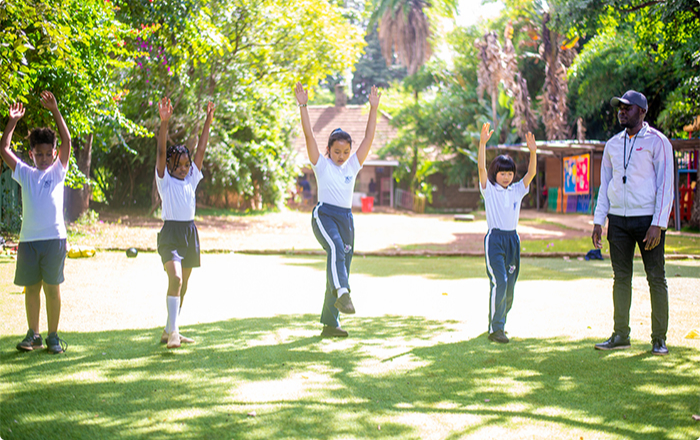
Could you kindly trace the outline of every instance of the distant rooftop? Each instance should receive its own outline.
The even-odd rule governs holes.
[[[328,138],[333,130],[340,128],[349,133],[352,138],[352,152],[356,151],[364,137],[369,113],[369,106],[351,105],[345,105],[344,92],[336,90],[336,104],[332,106],[307,106],[313,131],[321,154],[325,154]],[[378,114],[376,132],[370,153],[364,164],[368,165],[397,166],[398,162],[392,159],[384,160],[380,159],[376,152],[396,136],[398,130],[389,124],[391,116],[380,110]],[[293,140],[293,147],[297,154],[297,162],[300,166],[309,164],[304,137],[300,126],[298,130],[299,135]]]

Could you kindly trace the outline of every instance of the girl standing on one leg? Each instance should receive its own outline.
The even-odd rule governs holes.
[[[168,123],[173,111],[170,100],[165,96],[159,103],[159,111],[161,122],[157,145],[156,179],[158,191],[162,200],[162,215],[164,224],[158,236],[158,251],[168,276],[167,302],[168,320],[161,338],[161,343],[167,343],[167,348],[180,348],[181,342],[190,343],[194,341],[179,334],[177,320],[187,288],[192,268],[200,266],[200,254],[198,232],[194,222],[196,202],[194,193],[199,182],[203,177],[201,171],[214,111],[214,103],[208,102],[203,130],[198,142],[193,163],[189,149],[183,145],[170,146],[166,149],[168,130]]]
[[[307,108],[308,94],[301,84],[297,82],[295,92],[301,114],[302,126],[306,142],[308,155],[317,180],[319,202],[313,211],[312,228],[317,239],[327,253],[327,277],[325,298],[320,321],[323,325],[322,337],[347,337],[348,333],[339,326],[339,311],[348,314],[354,314],[355,310],[350,297],[350,288],[348,280],[354,245],[354,225],[351,211],[354,186],[356,177],[369,153],[375,133],[377,114],[380,97],[374,85],[369,96],[370,112],[364,138],[356,152],[351,155],[352,141],[350,135],[339,128],[333,131],[329,138],[325,157],[321,156],[313,132]]]
[[[485,164],[485,146],[494,131],[489,131],[490,124],[486,123],[482,125],[478,154],[478,163],[480,190],[484,199],[488,231],[484,239],[486,266],[490,284],[489,321],[489,340],[501,343],[509,342],[504,330],[507,314],[512,306],[515,283],[519,274],[520,258],[520,240],[516,231],[522,198],[528,193],[529,185],[535,176],[537,162],[535,137],[528,132],[526,140],[530,155],[528,171],[521,181],[513,183],[517,166],[512,158],[506,155],[500,155],[493,160],[487,172]]]

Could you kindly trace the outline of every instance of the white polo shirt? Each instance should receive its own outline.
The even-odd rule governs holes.
[[[505,188],[498,184],[493,184],[487,179],[486,188],[482,188],[480,183],[479,185],[480,191],[485,201],[485,207],[488,230],[497,229],[507,231],[516,230],[519,218],[519,214],[523,197],[529,192],[529,188],[525,186],[522,180],[512,184]]]
[[[196,189],[203,176],[201,172],[192,161],[190,171],[184,181],[171,176],[166,167],[163,178],[159,178],[157,170],[155,171],[157,187],[159,193],[162,200],[162,219],[172,221],[190,221],[194,220],[196,205]]]
[[[319,202],[325,203],[344,208],[352,209],[352,195],[354,190],[356,177],[362,166],[354,152],[347,161],[340,166],[336,165],[330,158],[320,155],[316,165],[312,165],[317,180],[318,194],[318,198]]]
[[[22,197],[22,208],[23,216],[19,241],[24,242],[57,239],[65,239],[67,235],[63,216],[64,198],[64,183],[67,171],[62,165],[60,160],[56,160],[51,166],[43,171],[28,165],[21,161],[17,162],[12,178],[21,185]]]

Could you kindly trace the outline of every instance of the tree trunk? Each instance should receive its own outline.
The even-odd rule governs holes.
[[[691,218],[689,224],[692,228],[696,229],[700,229],[700,190],[696,183],[695,195],[691,214]],[[698,181],[700,182],[700,178]]]
[[[90,184],[86,184],[80,189],[66,188],[67,201],[66,206],[67,206],[66,213],[69,221],[75,221],[83,214],[88,211],[91,194]],[[93,134],[89,134],[83,142],[75,142],[75,153],[78,169],[89,179],[90,174]]]

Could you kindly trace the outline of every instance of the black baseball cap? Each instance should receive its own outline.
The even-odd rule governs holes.
[[[616,97],[612,98],[610,102],[611,106],[616,107],[621,103],[629,105],[635,104],[646,111],[648,108],[647,100],[645,96],[641,93],[633,90],[629,90],[621,97]]]

